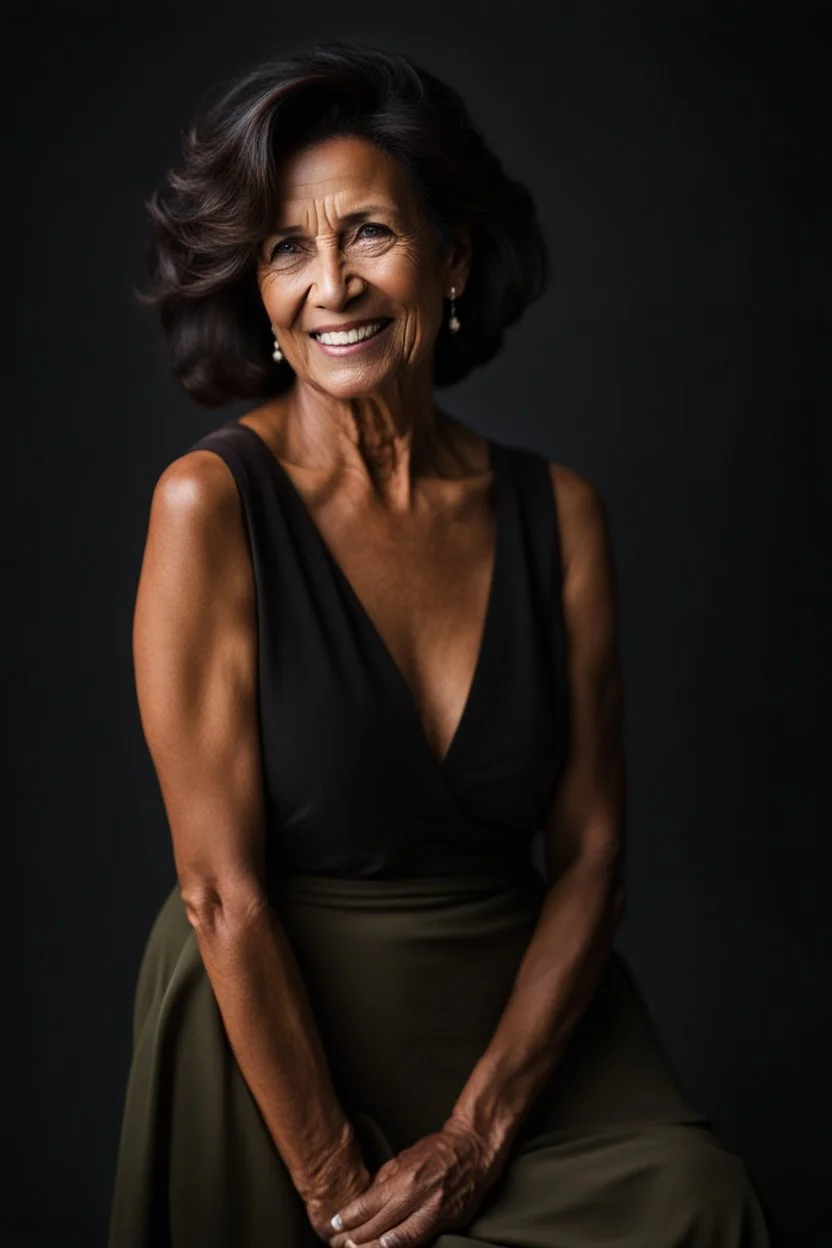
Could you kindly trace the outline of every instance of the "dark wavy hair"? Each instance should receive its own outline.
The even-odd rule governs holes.
[[[221,97],[184,126],[181,163],[171,169],[146,203],[152,225],[147,257],[151,287],[137,297],[158,311],[168,344],[172,373],[195,402],[214,408],[235,399],[263,399],[286,390],[295,376],[286,361],[277,367],[272,360],[271,328],[257,287],[257,249],[274,224],[279,195],[276,167],[291,152],[328,137],[351,136],[371,141],[403,167],[443,242],[448,240],[455,225],[465,222],[472,234],[472,259],[468,284],[457,305],[463,329],[455,336],[442,327],[435,346],[434,384],[449,386],[492,358],[502,345],[504,332],[545,289],[549,261],[533,198],[524,186],[510,178],[473,123],[459,93],[402,55],[347,42],[320,44],[305,53],[269,60],[223,89]]]

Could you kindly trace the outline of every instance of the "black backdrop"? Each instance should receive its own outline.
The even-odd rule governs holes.
[[[552,4],[543,16],[526,4],[234,4],[52,5],[34,2],[6,11],[5,78],[10,224],[4,242],[12,388],[4,423],[7,556],[15,582],[6,659],[12,733],[8,878],[11,1083],[16,1244],[103,1244],[127,1064],[133,984],[147,928],[174,878],[167,829],[135,702],[130,645],[131,615],[152,487],[161,469],[202,432],[237,413],[194,408],[168,378],[160,330],[129,293],[143,279],[144,199],[176,153],[180,123],[206,90],[266,56],[319,39],[349,37],[403,50],[455,83],[506,165],[535,192],[554,256],[554,283],[489,368],[445,395],[454,412],[489,434],[537,448],[586,474],[603,490],[612,523],[621,588],[630,785],[629,906],[618,943],[633,965],[677,1067],[727,1143],[741,1152],[794,1245],[829,1243],[828,882],[821,865],[830,822],[821,790],[829,742],[822,676],[829,541],[824,538],[818,331],[828,316],[820,278],[829,279],[825,51],[820,45],[819,10],[707,4]]]

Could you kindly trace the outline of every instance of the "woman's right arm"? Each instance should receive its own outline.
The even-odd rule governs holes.
[[[264,801],[257,707],[257,645],[255,590],[241,501],[231,472],[218,456],[205,450],[187,453],[166,468],[155,486],[134,614],[133,649],[137,693],[143,730],[156,770],[169,823],[181,895],[238,1065],[318,1234],[328,1239],[330,1214],[371,1184],[353,1129],[337,1099],[305,987],[285,931],[267,897],[264,880]]]

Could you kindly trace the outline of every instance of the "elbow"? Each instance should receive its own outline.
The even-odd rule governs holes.
[[[227,937],[246,930],[260,920],[269,903],[265,891],[257,880],[251,879],[224,882],[199,878],[180,883],[180,893],[187,918],[200,940],[212,940],[220,936]]]
[[[608,910],[610,922],[613,929],[617,928],[623,917],[626,905],[627,893],[623,870],[623,852],[619,843],[609,853],[599,856],[593,861],[593,866],[600,879],[608,900]]]
[[[612,933],[617,929],[623,918],[626,906],[627,893],[623,870],[623,855],[618,849],[604,854],[589,854],[582,860],[581,867],[585,878],[592,882],[592,886],[604,899],[608,925]]]

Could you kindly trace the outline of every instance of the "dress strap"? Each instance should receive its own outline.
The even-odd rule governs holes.
[[[559,615],[561,608],[562,574],[562,548],[554,489],[548,460],[542,453],[511,444],[498,444],[501,453],[504,457],[514,488],[520,535],[533,576],[533,590],[538,604],[546,619]]]
[[[270,453],[257,436],[248,428],[231,419],[220,426],[202,435],[187,447],[188,451],[211,450],[223,459],[235,479],[243,510],[256,573],[265,575],[266,569],[260,567],[264,559],[268,560],[269,550],[284,528],[279,514],[278,499],[274,489],[274,473],[268,457]]]

